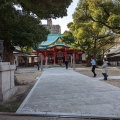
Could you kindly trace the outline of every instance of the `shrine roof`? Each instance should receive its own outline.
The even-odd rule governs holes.
[[[38,49],[42,49],[40,50],[46,49],[46,47],[40,46],[38,46]]]
[[[47,40],[42,42],[41,45],[42,46],[47,46],[53,43],[60,37],[62,37],[62,34],[50,34],[47,36]]]
[[[50,34],[47,36],[47,40],[42,42],[42,43],[38,45],[38,49],[40,50],[41,48],[41,50],[54,47],[57,46],[59,46],[70,47],[66,45],[67,44],[62,43],[62,39],[60,38],[62,38],[62,34]],[[59,41],[59,39],[60,39],[60,40]],[[57,40],[58,40],[58,41],[57,42]]]

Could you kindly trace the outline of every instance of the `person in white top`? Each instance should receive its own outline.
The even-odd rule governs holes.
[[[96,63],[95,59],[92,57],[91,60],[92,70],[91,71],[93,72],[94,76],[92,77],[96,77],[97,74],[95,73]]]
[[[103,60],[102,71],[103,77],[104,75],[104,80],[107,80],[108,74],[107,76],[108,70],[108,63],[104,58]]]

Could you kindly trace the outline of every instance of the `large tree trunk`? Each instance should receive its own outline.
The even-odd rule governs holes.
[[[4,62],[10,62],[10,64],[14,64],[14,56],[13,52],[15,49],[16,48],[9,43],[5,42],[4,44],[4,48],[3,59]]]

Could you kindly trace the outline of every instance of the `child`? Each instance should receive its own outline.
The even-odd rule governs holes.
[[[104,77],[104,80],[107,80],[108,74],[107,76],[108,70],[108,65],[106,60],[104,58],[102,68],[102,73]]]

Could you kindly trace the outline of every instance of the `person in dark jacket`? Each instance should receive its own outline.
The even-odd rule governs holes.
[[[65,63],[66,69],[68,69],[68,60],[66,60]]]

